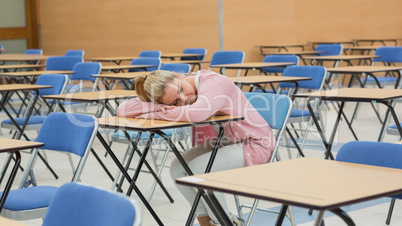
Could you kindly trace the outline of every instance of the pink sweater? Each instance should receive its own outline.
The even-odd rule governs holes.
[[[177,107],[167,111],[167,115],[160,110],[161,104],[156,104],[148,102],[143,102],[138,98],[127,100],[120,105],[117,110],[117,115],[124,117],[134,117],[175,121],[179,121],[198,122],[203,121],[213,115],[224,115],[243,116],[245,119],[241,121],[225,123],[224,127],[225,135],[233,142],[242,142],[244,153],[244,158],[247,166],[255,165],[269,162],[275,143],[275,139],[270,127],[266,122],[249,102],[240,89],[227,77],[211,71],[202,70],[198,72],[196,79],[197,93],[197,100],[193,104]]]

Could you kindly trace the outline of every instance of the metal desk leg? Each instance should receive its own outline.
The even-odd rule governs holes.
[[[21,162],[21,156],[19,151],[16,151],[15,154],[16,154],[16,158],[14,166],[12,170],[9,178],[5,187],[2,195],[0,201],[0,212],[2,210],[9,192],[11,189],[12,184],[14,180]]]
[[[285,215],[286,217],[287,208],[288,210],[288,205],[283,204],[280,211],[279,215],[275,224],[277,226],[278,226],[282,225]]]
[[[344,220],[347,225],[350,226],[355,226],[354,222],[353,221],[348,214],[339,208],[337,209],[329,210],[338,216],[343,220]]]

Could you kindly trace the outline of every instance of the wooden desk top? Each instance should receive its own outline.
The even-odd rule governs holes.
[[[260,76],[255,76],[235,77],[230,77],[231,80],[237,84],[260,84],[267,83],[286,82],[294,82],[298,81],[311,80],[311,78],[309,77],[302,77],[274,76],[266,76],[262,75]]]
[[[344,49],[349,50],[375,50],[380,47],[382,46],[372,46],[368,45],[370,46],[358,46],[344,47]]]
[[[326,51],[290,51],[288,52],[265,52],[260,54],[263,55],[301,55],[299,56],[304,55],[314,55],[318,54],[317,55],[322,53],[326,53]]]
[[[43,68],[47,66],[42,64],[41,65],[29,64],[11,64],[9,65],[0,65],[0,70],[3,69],[17,69],[34,68]]]
[[[313,42],[309,42],[307,43],[316,44],[354,44],[354,42],[352,41],[311,41]]]
[[[0,216],[0,225],[9,226],[22,226],[27,225],[20,222],[16,221],[15,221],[11,219],[10,219]]]
[[[294,63],[281,63],[283,62],[277,63],[273,63],[255,62],[247,62],[245,63],[226,64],[223,64],[211,66],[213,68],[218,68],[237,69],[251,69],[255,68],[274,67],[281,67],[290,65],[294,65]]]
[[[122,79],[127,80],[134,79],[140,75],[146,75],[152,73],[148,71],[143,71],[141,72],[136,72],[118,73],[104,73],[96,75],[92,75],[92,77],[96,77],[110,79]]]
[[[22,150],[35,148],[42,147],[45,145],[43,143],[28,141],[12,139],[4,138],[0,138],[0,152],[6,152]],[[1,222],[0,224],[1,226]]]
[[[371,73],[378,72],[395,71],[402,70],[402,66],[345,66],[347,67],[328,68],[327,69],[328,72],[333,73],[346,73],[344,74],[353,73]]]
[[[336,208],[381,197],[398,194],[402,192],[402,170],[398,169],[334,161],[321,159],[305,158],[297,158],[299,159],[288,160],[248,167],[180,178],[176,180],[177,183],[206,189],[255,198],[291,205],[322,210]]]
[[[0,85],[0,92],[18,91],[35,90],[41,89],[52,88],[52,86],[46,85],[41,85],[23,84],[6,84],[4,85]]]
[[[50,56],[31,54],[1,54],[0,57],[0,61],[32,61],[41,60],[45,60]]]
[[[307,57],[303,57],[304,59],[319,60],[337,61],[346,60],[352,60],[367,59],[378,58],[381,56],[369,55],[333,55],[330,56],[317,56]]]
[[[372,38],[374,39],[367,38],[363,38],[361,39],[353,39],[353,41],[357,42],[361,41],[365,42],[364,41],[368,42],[375,41],[396,41],[399,39],[397,38],[384,38],[382,39],[378,38],[376,39]]]
[[[46,95],[42,96],[42,98],[47,99],[66,100],[74,102],[98,102],[102,101],[109,100],[123,99],[129,97],[135,97],[137,96],[135,91],[131,90],[108,90],[104,91],[85,92],[81,93],[72,93],[56,95]]]
[[[255,47],[273,48],[289,47],[303,47],[306,45],[300,44],[278,44],[274,45],[255,45]]]
[[[204,54],[200,54],[186,53],[162,53],[161,56],[161,58],[167,58],[184,57],[193,57],[204,56]]]
[[[308,93],[296,94],[295,97],[306,98],[320,98],[323,100],[329,100],[350,101],[360,101],[364,102],[373,101],[380,101],[398,98],[402,96],[402,89],[386,89],[364,88],[342,88],[338,89],[329,90],[318,92],[312,92]]]
[[[117,61],[130,61],[135,58],[137,58],[137,56],[121,56],[119,57],[99,57],[85,58],[86,61],[102,61],[106,62]]]
[[[164,129],[184,127],[197,125],[208,124],[214,122],[218,122],[222,123],[232,121],[236,121],[243,120],[245,117],[235,116],[214,116],[204,121],[195,123],[187,122],[179,122],[160,120],[151,120],[131,118],[121,117],[117,117],[99,118],[98,122],[100,127],[115,129],[133,130],[138,131],[144,132],[149,131],[155,131]]]
[[[195,64],[208,63],[210,63],[210,61],[206,60],[176,60],[174,61],[163,61],[162,64],[177,63]]]
[[[132,69],[144,69],[148,67],[154,67],[157,65],[105,65],[107,66],[102,66],[102,69],[103,71],[108,70],[115,70]]]
[[[31,71],[13,72],[0,72],[0,76],[10,76],[15,77],[32,76],[38,76],[44,74],[73,74],[76,72],[72,71],[68,71],[50,70],[41,70],[39,71]]]

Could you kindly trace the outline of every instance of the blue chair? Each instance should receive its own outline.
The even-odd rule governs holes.
[[[161,56],[161,51],[151,50],[143,50],[145,51],[141,51],[139,55],[139,57],[145,57],[156,58],[160,58]]]
[[[184,54],[202,54],[202,56],[190,57],[181,57],[180,60],[204,60],[205,57],[207,53],[207,50],[204,48],[186,48],[181,52]]]
[[[397,128],[397,124],[393,124],[389,126],[387,130],[387,134],[400,136],[400,134]],[[402,128],[402,123],[400,123],[400,124]]]
[[[374,66],[377,62],[386,66],[392,66],[396,64],[394,63],[402,63],[402,46],[390,47],[391,46],[387,46],[383,47],[380,47],[376,50],[374,55],[378,56],[382,56],[381,57],[373,59],[373,64]],[[397,88],[399,84],[396,84],[396,83],[398,79],[396,76],[391,73],[388,73],[384,76],[376,76],[377,79],[381,85],[387,85],[391,84],[395,86],[395,88]],[[366,78],[362,78],[361,81],[365,84],[369,84],[376,85],[376,82],[374,78],[370,76],[370,77],[367,76]]]
[[[43,54],[43,50],[41,49],[28,49],[26,50],[25,50],[24,54],[41,55]],[[38,60],[36,61],[27,61],[28,64],[39,64],[40,61]]]
[[[298,65],[299,63],[299,57],[295,55],[268,55],[264,57],[262,62],[276,63],[281,62],[294,63],[294,65]],[[278,75],[278,73],[283,73],[285,67],[265,67],[267,68],[262,68],[261,72],[265,74],[266,75],[272,73],[273,73],[276,75]]]
[[[80,159],[72,179],[73,182],[78,182],[82,172],[93,142],[97,132],[98,126],[97,119],[91,116],[67,113],[56,112],[48,115],[43,123],[36,140],[45,144],[42,150],[73,154],[79,157]],[[24,187],[29,182],[28,178],[29,176],[31,181],[34,180],[33,168],[38,154],[39,149],[34,149],[29,160],[24,172],[23,179],[19,189],[11,190],[6,201],[3,209],[1,213],[2,216],[16,220],[26,220],[40,218],[44,217],[51,200],[54,196],[59,187],[51,186],[44,186]]]
[[[316,46],[315,51],[326,51],[323,53],[318,54],[321,56],[339,55],[341,55],[343,51],[343,45],[341,44],[320,44]]]
[[[83,50],[67,50],[65,54],[65,56],[80,56],[82,58],[84,57],[85,51]]]
[[[161,64],[161,59],[159,58],[153,58],[148,57],[144,58],[136,58],[131,61],[130,65],[153,65],[152,67],[148,67],[147,70],[148,71],[152,71],[157,70],[160,68]],[[130,69],[129,72],[144,71],[143,69]]]
[[[73,68],[75,64],[83,62],[83,61],[82,57],[78,56],[51,56],[53,57],[49,57],[46,61],[46,70],[73,70]]]
[[[210,66],[213,66],[221,64],[228,64],[239,63],[243,63],[245,57],[245,53],[242,51],[218,51],[214,53],[211,59]],[[238,70],[238,72],[237,76],[241,76],[240,75],[241,70]],[[211,67],[208,69],[211,70]],[[224,71],[221,72],[224,74]]]
[[[26,50],[25,50],[24,54],[30,54],[37,55],[41,55],[43,54],[43,50],[41,49],[28,49]]]
[[[38,94],[40,98],[44,95],[52,95],[61,94],[64,90],[66,86],[68,79],[67,75],[59,74],[43,74],[36,80],[36,85],[51,85],[53,88],[44,89],[40,89]],[[34,115],[30,116],[30,117],[24,131],[35,130],[39,130],[46,117],[46,115],[53,111],[55,106],[54,102],[46,102],[45,100],[41,100],[43,104],[39,108],[42,112],[42,114]],[[17,131],[17,129],[10,119],[6,119],[1,122],[1,127]],[[25,121],[26,117],[22,117],[15,118],[13,119],[19,124],[17,125],[22,126]],[[33,98],[32,96],[31,102],[28,104],[32,104]],[[47,111],[43,110],[47,109]]]
[[[280,158],[278,150],[280,141],[283,137],[284,132],[291,112],[292,106],[292,102],[290,98],[284,95],[265,93],[244,92],[244,94],[250,103],[260,114],[266,121],[275,132],[276,130],[276,137],[275,135],[276,143],[275,148],[274,148],[270,162],[276,161],[275,159],[279,160]],[[250,225],[252,219],[257,209],[262,211],[273,212],[266,209],[258,209],[257,206],[259,201],[257,198],[254,202],[252,206],[246,205],[241,205],[239,199],[235,194],[235,199],[236,205],[240,218],[244,219],[242,211],[242,208],[251,208],[251,211],[245,225]],[[290,216],[290,220],[294,223],[294,220],[291,209],[289,209]]]
[[[55,225],[62,226],[69,226],[73,225],[78,226],[86,226],[90,225],[105,226],[113,225],[124,226],[140,226],[142,221],[142,209],[138,202],[128,197],[113,191],[80,183],[67,183],[60,187],[52,199],[49,206],[43,222],[43,226],[51,226]]]
[[[173,72],[182,73],[186,73],[186,74],[190,72],[191,70],[191,66],[189,64],[179,63],[166,63],[161,65],[160,70],[173,71]]]
[[[347,162],[370,165],[393,168],[402,169],[402,145],[400,144],[378,142],[358,141],[353,141],[343,145],[336,155],[336,161],[340,161]],[[386,221],[386,224],[389,225],[391,218],[394,204],[396,198],[402,199],[402,194],[398,194],[400,195],[392,196],[391,202]]]

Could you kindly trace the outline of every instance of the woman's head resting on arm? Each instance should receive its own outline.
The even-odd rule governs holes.
[[[195,81],[195,76],[191,76],[183,77],[179,74],[175,72],[166,71],[160,70],[156,70],[147,75],[148,76],[142,75],[135,79],[135,89],[139,98],[143,101],[151,102],[168,105],[175,106],[181,106],[191,104],[195,102],[197,98],[196,92]]]

